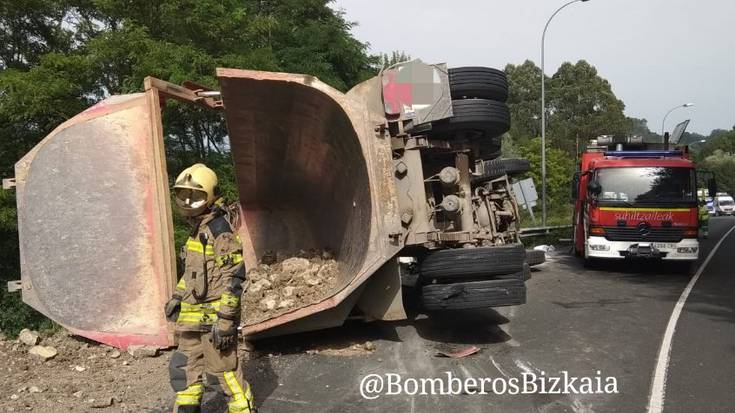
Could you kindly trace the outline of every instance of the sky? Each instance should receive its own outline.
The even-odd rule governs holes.
[[[600,75],[610,81],[614,92],[626,105],[626,116],[647,119],[651,130],[660,133],[663,117],[669,109],[690,102],[695,103],[695,107],[676,109],[667,119],[666,130],[671,131],[679,121],[691,119],[688,131],[708,135],[712,129],[732,129],[735,125],[735,0],[590,0],[566,6],[551,22],[546,37],[546,75],[552,75],[563,62],[585,59],[597,68]],[[332,7],[343,10],[348,21],[357,22],[352,32],[357,39],[369,43],[372,53],[384,53],[399,50],[429,63],[446,63],[451,67],[476,65],[504,68],[507,63],[520,64],[528,58],[540,66],[541,35],[546,21],[567,0],[334,0]]]

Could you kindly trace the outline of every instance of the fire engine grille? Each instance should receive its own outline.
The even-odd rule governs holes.
[[[668,228],[652,227],[642,230],[636,227],[605,227],[605,235],[606,239],[612,241],[635,241],[658,242],[680,242],[683,237],[683,229],[679,228]]]

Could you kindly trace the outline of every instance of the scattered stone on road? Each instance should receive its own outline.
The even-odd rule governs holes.
[[[20,342],[28,346],[33,346],[37,345],[40,341],[39,333],[28,329],[23,329],[19,334],[18,338]]]
[[[120,351],[116,349],[109,354],[109,356],[110,358],[115,359],[119,358],[121,355]]]
[[[114,400],[110,397],[103,397],[105,398],[97,399],[91,399],[91,407],[94,408],[104,408],[112,405]]]
[[[132,356],[136,358],[150,357],[154,357],[158,356],[158,348],[150,346],[136,345],[132,345],[127,348],[127,352]]]
[[[35,345],[29,350],[29,354],[39,357],[46,361],[50,360],[57,356],[58,352],[53,346],[45,346]]]

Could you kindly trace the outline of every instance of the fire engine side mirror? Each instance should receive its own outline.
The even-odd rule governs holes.
[[[718,189],[715,177],[709,179],[707,183],[709,196],[714,198],[717,195]]]
[[[579,197],[579,188],[581,173],[579,172],[575,172],[572,179],[571,184],[571,200],[572,202],[576,201]]]
[[[596,196],[600,194],[602,189],[602,188],[598,181],[592,180],[588,182],[587,189],[590,194]]]

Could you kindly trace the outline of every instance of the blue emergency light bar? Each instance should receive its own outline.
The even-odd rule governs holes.
[[[648,151],[609,151],[605,152],[605,156],[619,157],[630,158],[649,158],[672,157],[681,157],[683,154],[683,152],[678,150],[666,151],[661,151],[652,150]]]

